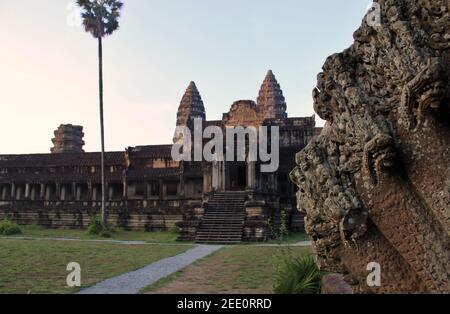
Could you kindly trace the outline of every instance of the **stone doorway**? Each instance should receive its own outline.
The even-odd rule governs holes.
[[[228,181],[227,179],[228,184],[227,188],[231,191],[245,191],[247,187],[247,167],[245,162],[234,162],[228,164]]]

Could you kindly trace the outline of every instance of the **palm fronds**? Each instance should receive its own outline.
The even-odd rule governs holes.
[[[274,292],[277,294],[319,294],[321,291],[321,286],[322,274],[315,262],[314,256],[311,254],[306,254],[300,257],[295,257],[291,254],[283,254],[279,263],[276,268],[274,276]]]
[[[91,33],[94,38],[102,38],[107,35],[110,35],[119,28],[119,24],[118,20],[120,16],[120,12],[123,6],[122,2],[118,0],[77,0],[77,4],[82,8],[82,14],[83,24],[87,33]]]

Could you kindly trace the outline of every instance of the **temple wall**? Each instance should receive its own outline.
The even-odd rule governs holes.
[[[9,218],[21,225],[38,225],[50,228],[61,228],[82,229],[88,227],[91,217],[95,215],[101,217],[101,202],[65,202],[23,201],[21,202],[0,202],[0,220]],[[107,206],[109,209],[108,216],[108,220],[111,225],[129,230],[154,231],[167,231],[174,227],[176,223],[182,221],[185,208],[189,208],[200,202],[197,200],[178,200],[176,201],[137,201],[115,202],[108,202]]]

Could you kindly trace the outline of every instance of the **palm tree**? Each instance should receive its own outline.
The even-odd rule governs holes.
[[[77,3],[82,10],[82,15],[83,22],[86,32],[90,33],[94,38],[98,40],[99,76],[99,97],[100,117],[101,139],[101,170],[102,192],[102,223],[105,228],[107,227],[107,212],[105,206],[105,197],[106,193],[105,178],[105,154],[104,131],[103,102],[103,53],[102,40],[104,36],[111,35],[119,28],[119,24],[118,20],[120,16],[120,12],[123,6],[122,2],[118,0],[77,0]]]

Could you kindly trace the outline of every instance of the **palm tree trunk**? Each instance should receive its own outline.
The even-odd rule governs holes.
[[[103,59],[102,39],[100,36],[98,39],[98,46],[99,68],[99,96],[100,118],[101,140],[101,177],[102,191],[101,200],[102,220],[103,227],[107,227],[107,211],[105,201],[106,201],[105,194],[106,196],[105,167],[105,152],[104,129],[103,103]]]

